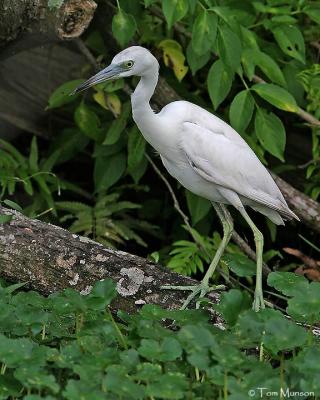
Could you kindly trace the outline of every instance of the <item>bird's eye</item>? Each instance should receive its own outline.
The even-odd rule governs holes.
[[[134,65],[134,61],[130,60],[124,63],[124,64],[126,68],[130,68]]]

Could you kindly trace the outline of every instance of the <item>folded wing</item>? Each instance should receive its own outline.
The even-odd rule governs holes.
[[[181,146],[191,166],[202,178],[235,192],[240,195],[257,203],[277,211],[284,216],[290,219],[297,218],[293,212],[289,209],[282,194],[269,173],[245,141],[230,127],[226,123],[219,127],[216,132],[208,126],[208,119],[203,127],[199,121],[195,122],[183,122],[181,141]]]

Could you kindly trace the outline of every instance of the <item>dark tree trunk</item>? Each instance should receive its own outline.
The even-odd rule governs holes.
[[[169,309],[176,309],[180,308],[188,292],[181,291],[165,290],[160,288],[163,284],[176,285],[193,285],[198,283],[194,280],[172,272],[166,268],[134,255],[105,247],[87,238],[73,234],[59,227],[36,220],[32,220],[15,211],[6,209],[0,206],[0,213],[13,215],[13,219],[8,223],[0,225],[0,275],[9,281],[18,282],[27,282],[27,287],[47,295],[64,288],[71,287],[78,290],[83,294],[88,294],[96,281],[102,279],[109,278],[116,282],[118,295],[112,306],[115,311],[119,309],[132,313],[144,304],[157,304]],[[216,304],[219,300],[219,293],[213,293],[208,296]],[[213,312],[213,322],[220,324],[222,320]]]
[[[89,24],[93,16],[97,4],[92,0],[65,0],[60,8],[56,9],[49,9],[47,0],[1,0],[0,5],[0,48],[2,48],[0,55],[0,61],[19,52],[42,44],[59,40],[72,39],[80,36]]]

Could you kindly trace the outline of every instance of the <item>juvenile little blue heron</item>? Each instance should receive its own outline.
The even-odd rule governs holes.
[[[204,277],[199,285],[190,287],[168,286],[163,288],[192,291],[184,303],[183,309],[197,296],[201,298],[217,287],[209,287],[209,282],[230,239],[233,231],[233,222],[226,210],[226,205],[232,205],[239,211],[252,230],[256,247],[256,283],[253,306],[255,311],[265,307],[262,288],[262,272],[263,236],[247,213],[245,206],[248,206],[266,216],[276,224],[284,224],[282,216],[286,219],[298,218],[289,208],[282,194],[269,173],[242,137],[226,123],[206,110],[187,101],[176,101],[166,105],[157,115],[152,109],[149,103],[158,81],[159,64],[156,58],[145,48],[138,46],[132,46],[122,51],[114,57],[111,64],[79,86],[73,93],[79,92],[101,82],[135,75],[141,78],[131,97],[133,118],[147,142],[158,152],[165,167],[171,175],[190,191],[211,201],[223,226],[223,237],[219,247]]]

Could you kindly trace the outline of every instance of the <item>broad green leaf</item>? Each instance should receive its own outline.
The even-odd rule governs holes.
[[[211,204],[210,201],[198,196],[187,190],[186,191],[186,195],[188,208],[191,215],[192,223],[194,225],[195,225],[207,215],[211,208]]]
[[[297,104],[303,104],[305,100],[304,99],[304,90],[303,86],[298,77],[299,72],[301,72],[301,68],[298,68],[297,64],[300,64],[293,60],[292,61],[292,62],[286,64],[286,65],[283,69],[283,73],[285,77],[287,85],[286,85],[289,91],[295,98],[297,102]]]
[[[169,28],[171,28],[174,23],[182,19],[186,14],[188,10],[188,0],[162,0],[162,10],[167,22]]]
[[[308,334],[306,330],[302,327],[297,325],[292,321],[287,320],[284,316],[279,317],[269,318],[266,322],[265,326],[265,330],[264,345],[274,354],[281,350],[285,350],[292,349],[303,346],[307,340]]]
[[[297,291],[293,297],[288,300],[288,304],[287,311],[289,315],[296,319],[313,323],[320,320],[320,282],[311,282],[306,289],[301,291]]]
[[[257,43],[257,37],[255,33],[251,30],[248,29],[243,26],[241,26],[241,30],[242,42],[248,49],[252,49],[259,50],[259,47]]]
[[[251,87],[251,89],[258,93],[260,97],[267,101],[276,107],[282,110],[290,112],[298,112],[298,107],[294,98],[288,91],[278,86],[273,84],[263,83],[258,83]]]
[[[200,69],[206,65],[210,58],[210,51],[200,56],[195,53],[190,42],[188,46],[186,51],[187,61],[190,67],[193,76]]]
[[[98,90],[93,96],[94,100],[103,108],[112,112],[116,119],[121,113],[121,102],[119,98],[116,94],[112,93],[106,93],[106,92],[102,90]]]
[[[117,14],[115,14],[112,20],[112,32],[114,36],[121,46],[121,47],[125,47],[135,34],[136,28],[136,22],[133,16],[124,12],[122,9],[119,9]]]
[[[234,325],[237,321],[238,318],[241,311],[251,308],[251,300],[249,296],[245,291],[241,291],[237,289],[232,289],[227,292],[221,294],[221,299],[219,305],[216,306],[217,311],[221,313],[223,317],[230,326]]]
[[[305,292],[308,288],[309,284],[305,277],[296,274],[291,272],[271,272],[268,276],[268,285],[273,287],[282,293],[287,296],[293,296],[301,292]]]
[[[316,3],[313,5],[306,5],[308,6],[304,7],[303,12],[308,15],[309,18],[315,22],[320,25],[320,9],[319,2],[317,5]],[[316,7],[317,6],[319,7]]]
[[[255,49],[245,49],[243,52],[241,57],[242,63],[250,80],[252,79],[256,66],[258,66],[261,70],[271,81],[280,85],[286,87],[286,81],[282,72],[278,65],[270,56],[263,52],[259,50]]]
[[[256,274],[256,263],[251,260],[246,256],[242,254],[238,254],[237,253],[233,254],[228,254],[223,257],[223,259],[227,265],[236,275],[240,277],[253,276]]]
[[[284,53],[290,56],[303,63],[305,63],[305,45],[303,36],[300,30],[296,26],[290,25],[282,25],[274,29],[273,33],[275,38],[279,45],[279,46]]]
[[[188,67],[184,65],[185,57],[182,51],[182,48],[179,43],[171,39],[167,39],[160,42],[159,46],[157,46],[163,50],[163,57],[165,65],[173,69],[175,75],[180,82],[186,74],[188,70]]]
[[[215,42],[217,31],[217,27],[218,19],[216,15],[211,12],[205,10],[200,12],[195,21],[193,25],[192,32],[192,38],[191,42],[193,50],[199,57],[206,53],[212,48],[212,44]]]
[[[130,131],[128,135],[128,170],[132,170],[141,162],[144,157],[146,142],[143,136],[135,125]]]
[[[95,164],[94,173],[95,191],[98,192],[102,190],[106,190],[114,184],[120,179],[124,172],[126,167],[126,157],[124,152],[120,152],[113,155],[106,157],[97,157]]]
[[[128,171],[129,175],[133,178],[135,183],[138,183],[145,172],[147,168],[148,163],[146,158],[144,157],[146,142],[144,138],[135,125],[131,130],[128,135],[128,162],[127,160],[128,166]]]
[[[146,171],[148,166],[148,161],[145,157],[137,164],[136,164],[134,168],[128,168],[128,172],[129,174],[133,179],[136,184],[139,183],[140,179],[142,178]]]
[[[168,372],[165,374],[159,375],[158,379],[148,384],[146,391],[150,399],[151,398],[164,399],[168,400],[183,399],[187,399],[188,386],[188,382],[186,376],[180,372]]]
[[[254,100],[249,90],[243,90],[236,95],[232,102],[230,106],[229,115],[231,126],[236,130],[240,132],[244,132],[251,120],[254,108]]]
[[[234,74],[221,60],[217,60],[211,67],[208,74],[208,78],[207,82],[209,94],[212,102],[214,106],[214,109],[217,109],[218,107],[228,94],[231,88],[233,80]]]
[[[219,34],[218,35],[218,51],[220,58],[223,62],[225,66],[229,67],[231,70],[236,71],[240,64],[240,61],[242,49],[241,43],[238,36],[226,25],[219,25],[218,30]]]
[[[276,157],[282,161],[284,161],[284,152],[286,141],[286,134],[285,129],[281,121],[273,112],[267,113],[267,111],[262,109],[258,109],[256,113],[255,122],[255,132],[259,140],[262,145],[268,152]]]
[[[87,106],[82,102],[75,111],[74,116],[75,121],[77,125],[81,131],[83,133],[90,138],[96,141],[101,139],[102,132],[101,130],[99,117]]]
[[[106,135],[105,139],[103,143],[105,145],[110,145],[115,144],[118,140],[121,134],[125,128],[127,124],[128,116],[129,118],[131,108],[130,103],[128,103],[128,102],[124,104],[122,112],[120,116],[112,122],[110,127]]]
[[[79,94],[71,95],[69,94],[73,92],[73,90],[77,87],[84,82],[84,79],[76,79],[78,80],[73,80],[65,83],[58,87],[51,95],[48,101],[48,104],[47,109],[53,109],[72,102],[79,96]]]

